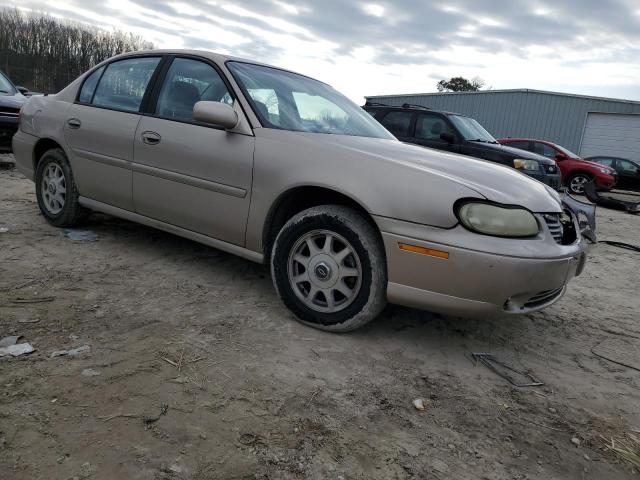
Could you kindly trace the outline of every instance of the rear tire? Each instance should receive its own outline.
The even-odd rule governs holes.
[[[567,185],[571,193],[580,195],[584,195],[584,186],[593,179],[588,175],[584,173],[578,173],[571,176],[567,181]]]
[[[371,224],[356,211],[347,207],[335,205],[326,205],[307,209],[292,217],[283,227],[277,236],[273,246],[271,258],[271,272],[274,285],[284,304],[294,313],[301,323],[322,330],[334,332],[345,332],[358,329],[378,316],[386,304],[387,272],[385,254],[379,234]]]
[[[79,204],[78,200],[79,194],[74,179],[71,167],[63,150],[56,148],[46,151],[41,157],[36,170],[35,180],[36,184],[36,196],[40,210],[49,223],[57,227],[72,227],[78,225],[89,215],[90,211]]]

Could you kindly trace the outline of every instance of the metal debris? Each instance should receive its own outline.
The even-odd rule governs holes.
[[[90,351],[90,345],[84,345],[74,349],[66,350],[61,350],[52,352],[51,357],[52,358],[63,356],[75,357]]]
[[[541,386],[545,384],[532,374],[528,372],[520,371],[498,360],[490,353],[472,353],[472,357],[476,362],[479,361],[495,373],[516,387],[526,387]],[[518,383],[509,373],[509,372],[517,374],[521,377],[525,378],[530,381],[524,383]]]
[[[6,347],[10,346],[15,345],[22,336],[18,335],[19,336],[10,336],[0,339],[0,348]]]
[[[616,198],[605,195],[602,195],[596,190],[595,183],[592,181],[584,185],[584,190],[585,194],[590,201],[601,206],[613,209],[626,211],[626,212],[635,214],[640,213],[640,197],[638,197],[638,201],[634,202],[621,200]]]
[[[98,235],[92,231],[88,230],[64,229],[64,235],[68,238],[73,241],[98,241]]]
[[[17,344],[1,348],[0,349],[0,357],[7,356],[11,355],[15,357],[26,354],[32,353],[35,349],[28,343],[20,343],[22,344]]]

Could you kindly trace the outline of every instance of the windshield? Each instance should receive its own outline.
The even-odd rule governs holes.
[[[0,93],[14,93],[15,91],[13,86],[9,80],[0,72]]]
[[[456,115],[450,115],[449,118],[459,131],[466,141],[478,141],[496,143],[495,138],[480,125],[475,119],[468,117]]]
[[[579,155],[578,155],[567,149],[559,145],[555,145],[557,149],[558,149],[564,153],[568,156],[572,158],[580,158]]]
[[[391,139],[395,138],[365,111],[329,86],[325,84],[307,77],[273,68],[236,62],[228,62],[228,66],[260,120],[264,127],[304,132],[369,137]]]

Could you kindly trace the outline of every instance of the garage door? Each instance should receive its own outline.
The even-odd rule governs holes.
[[[622,114],[588,113],[580,153],[583,158],[596,155],[602,155],[629,158],[640,162],[640,114]]]

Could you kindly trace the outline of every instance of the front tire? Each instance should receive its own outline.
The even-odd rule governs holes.
[[[582,195],[584,194],[584,186],[593,179],[589,175],[582,173],[578,173],[573,175],[568,179],[567,184],[569,189],[571,193]]]
[[[70,165],[66,156],[62,149],[57,148],[46,151],[41,157],[36,170],[35,180],[36,184],[36,196],[40,210],[49,223],[57,227],[72,227],[77,225],[88,216],[89,210],[81,206],[78,201],[79,196]]]
[[[384,250],[378,232],[364,217],[351,208],[335,205],[326,205],[307,209],[294,216],[286,223],[277,236],[273,246],[271,258],[271,272],[274,285],[283,302],[303,324],[325,331],[344,332],[355,330],[377,317],[386,304],[387,271]]]

